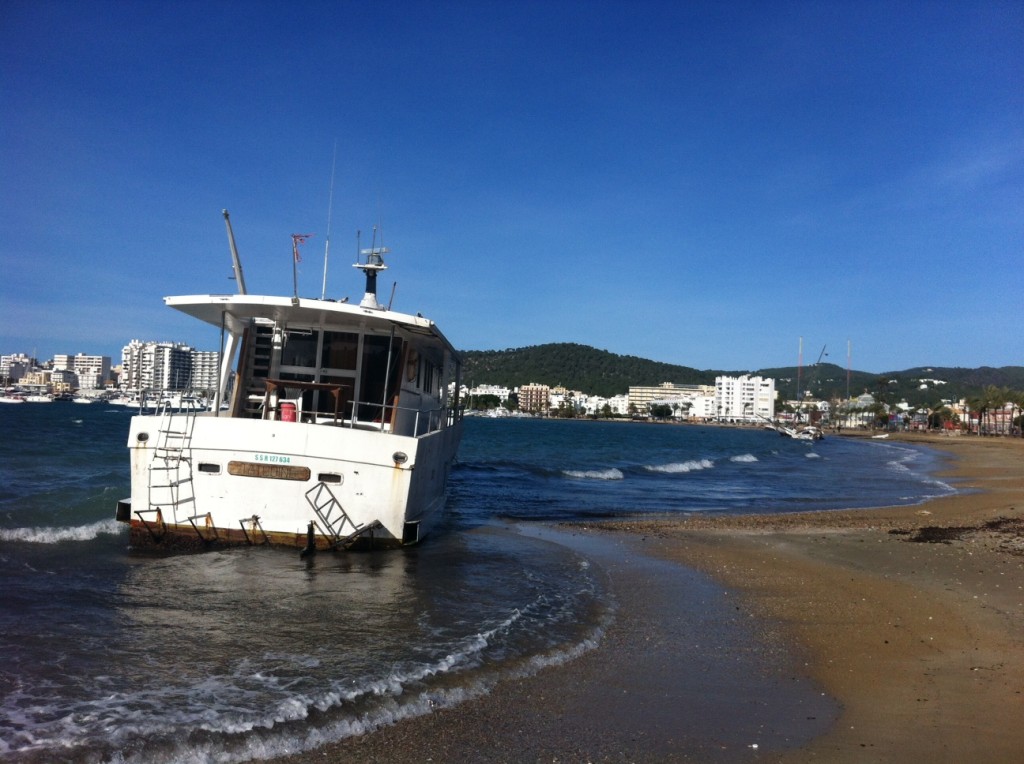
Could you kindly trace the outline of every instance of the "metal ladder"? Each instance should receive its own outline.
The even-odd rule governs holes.
[[[357,524],[350,518],[327,484],[320,482],[305,493],[306,499],[320,520],[320,525],[325,534],[332,539],[332,547],[337,548],[346,546],[358,537],[380,526],[379,522],[375,521],[369,525]]]
[[[175,522],[180,522],[178,510],[189,505],[195,505],[191,451],[191,442],[197,410],[190,407],[178,412],[173,411],[170,406],[165,406],[161,412],[153,458],[149,466],[149,510],[172,509]],[[206,528],[212,528],[212,517],[192,514],[188,519],[202,540],[207,541],[196,525],[195,520],[203,517]]]

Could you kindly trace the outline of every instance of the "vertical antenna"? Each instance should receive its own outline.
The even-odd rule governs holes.
[[[797,378],[797,420],[799,423],[802,410],[802,397],[801,386],[802,364],[802,357],[803,339],[801,335],[799,339],[798,361]]]
[[[325,246],[323,276],[322,293],[321,300],[326,299],[326,286],[331,225],[331,220],[333,205],[333,196],[335,177],[337,146],[337,142],[335,139],[332,161],[332,165],[327,222],[327,228]]]
[[[851,342],[848,338],[847,349],[847,364],[846,397],[848,401],[850,397],[850,388],[851,366]]]
[[[298,305],[297,284],[297,264],[302,261],[299,253],[298,246],[306,241],[313,234],[292,234],[293,264],[293,279],[294,289],[292,303]]]
[[[226,226],[232,258],[234,276],[240,294],[247,294],[241,262],[238,253],[231,225],[228,212],[225,208],[222,213],[225,220]]]

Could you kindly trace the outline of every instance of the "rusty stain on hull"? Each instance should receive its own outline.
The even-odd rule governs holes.
[[[307,547],[307,532],[294,533],[266,532],[260,530],[255,534],[242,528],[235,529],[209,526],[216,534],[200,535],[193,525],[163,524],[162,532],[153,533],[144,523],[137,519],[131,519],[129,543],[133,549],[155,551],[201,551],[242,546],[267,546],[301,550]],[[371,530],[350,540],[342,549],[349,550],[388,549],[403,546],[402,541],[391,536],[375,536]],[[317,534],[315,540],[317,552],[338,549],[330,537]]]

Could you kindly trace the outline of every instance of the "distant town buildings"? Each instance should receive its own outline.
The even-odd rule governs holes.
[[[740,423],[753,423],[775,417],[775,383],[773,379],[745,375],[738,377],[718,376],[715,385],[684,385],[667,382],[654,386],[629,386],[628,393],[606,398],[563,387],[531,383],[513,390],[498,385],[482,385],[471,388],[463,387],[460,396],[472,409],[474,398],[497,398],[503,407],[515,408],[522,413],[547,416],[572,417],[584,416],[653,418],[697,422],[721,421]]]
[[[816,400],[809,396],[777,402],[776,379],[750,375],[717,376],[713,385],[663,383],[652,386],[630,386],[627,393],[607,398],[563,387],[534,383],[515,388],[493,384],[459,388],[461,404],[474,408],[474,399],[486,399],[485,406],[500,406],[494,413],[564,417],[610,417],[747,424],[771,420],[790,424],[811,423],[840,428],[859,428],[883,426],[911,429],[938,427],[982,433],[1008,433],[1019,427],[1020,405],[1017,401],[943,399],[939,408],[915,407],[904,401],[883,404],[868,392],[842,400]],[[132,339],[122,350],[122,366],[112,366],[110,356],[58,354],[45,363],[23,353],[0,355],[0,386],[45,395],[120,388],[125,391],[185,391],[210,394],[218,385],[220,352],[200,351],[186,344]],[[941,379],[919,378],[919,388],[936,388],[948,384]]]
[[[55,355],[52,360],[41,363],[35,358],[22,354],[0,354],[0,383],[3,387],[16,386],[42,393],[62,393],[103,390],[117,386],[125,390],[208,391],[217,387],[220,354],[216,351],[200,351],[182,343],[147,342],[134,339],[122,349],[122,366],[113,367],[111,357],[84,353]]]
[[[215,351],[199,351],[186,344],[166,342],[144,342],[133,338],[122,350],[122,387],[131,390],[161,390],[170,391],[193,390],[213,390],[217,385],[219,353]]]
[[[75,355],[59,354],[54,356],[52,368],[53,372],[65,372],[69,374],[62,379],[73,389],[90,390],[103,389],[111,377],[111,358],[107,356],[86,355],[81,352]]]

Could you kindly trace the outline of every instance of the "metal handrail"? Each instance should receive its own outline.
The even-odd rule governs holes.
[[[364,401],[351,401],[353,415],[345,424],[351,428],[358,426],[370,426],[388,434],[396,434],[389,424],[394,421],[398,412],[411,412],[415,414],[413,429],[413,434],[418,435],[438,431],[462,419],[462,409],[454,410],[446,406],[442,406],[432,409],[423,410],[416,408],[394,404],[382,405],[378,402]],[[379,420],[365,421],[359,421],[356,415],[360,406],[367,406],[382,409],[382,413],[391,413],[390,417],[381,416]],[[427,419],[425,429],[421,432],[421,419],[425,415]]]

